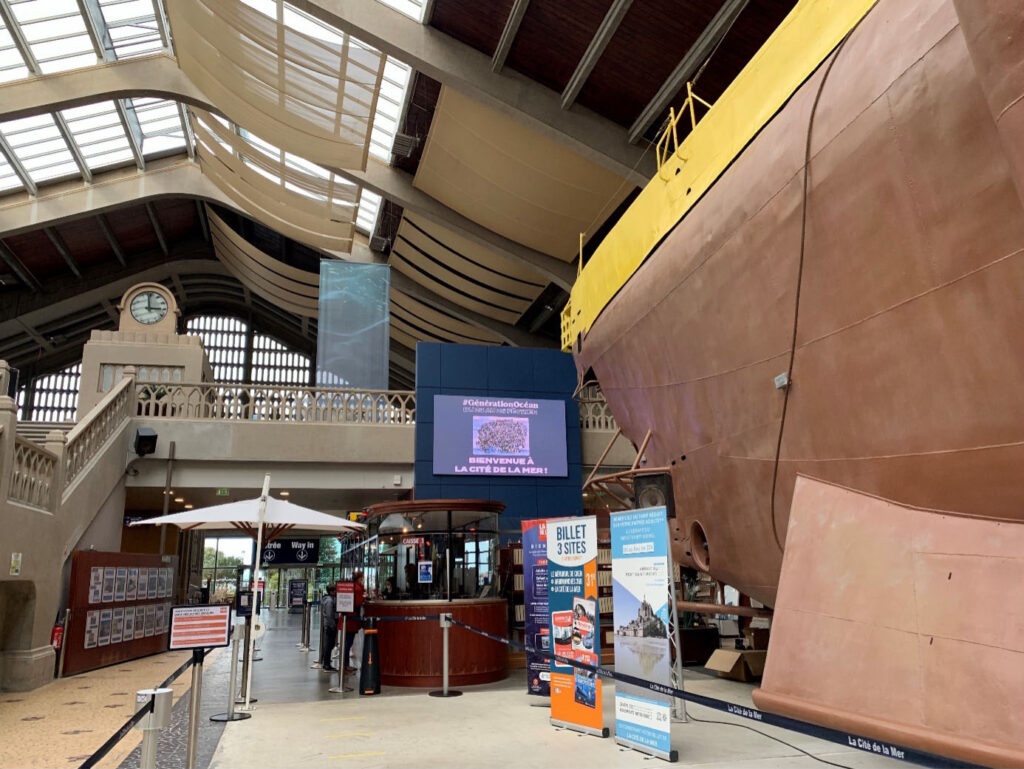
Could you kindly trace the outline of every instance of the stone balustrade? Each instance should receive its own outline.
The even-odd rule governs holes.
[[[58,457],[46,449],[15,435],[10,485],[8,493],[9,500],[44,510],[52,509],[54,491],[58,465]]]
[[[136,415],[140,417],[209,421],[237,420],[248,421],[292,422],[312,424],[361,424],[413,426],[415,422],[415,394],[409,391],[357,390],[280,385],[203,383],[197,384],[141,383],[137,386],[137,402]]]

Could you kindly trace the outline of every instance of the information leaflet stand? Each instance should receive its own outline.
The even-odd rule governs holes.
[[[192,649],[193,658],[189,721],[186,758],[187,769],[195,769],[203,666],[206,651],[211,648],[228,646],[231,629],[231,611],[228,605],[191,605],[172,607],[168,650]]]
[[[614,645],[616,671],[671,687],[675,684],[672,651],[674,630],[672,568],[666,507],[655,507],[612,513],[610,519],[612,558]],[[677,760],[677,752],[671,748],[671,730],[673,698],[620,682],[615,693],[616,743],[673,762]]]
[[[554,654],[564,658],[596,667],[600,664],[599,606],[597,580],[597,519],[591,516],[565,519],[548,519],[547,526],[548,600],[551,619],[551,643]],[[609,737],[609,730],[602,721],[602,683],[593,671],[574,667],[556,659],[550,664],[551,724],[600,737]]]

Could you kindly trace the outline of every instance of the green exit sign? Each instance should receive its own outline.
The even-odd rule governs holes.
[[[216,490],[216,495],[219,496],[228,496],[229,494],[229,489],[225,488],[220,488]]]

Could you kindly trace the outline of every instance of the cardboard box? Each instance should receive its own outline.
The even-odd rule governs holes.
[[[767,650],[769,641],[770,631],[768,628],[749,627],[744,629],[743,634],[747,642],[749,649],[756,650]]]
[[[725,649],[718,649],[711,656],[705,665],[707,669],[715,670],[720,677],[741,681],[748,681],[760,678],[763,673],[767,651],[751,650],[744,651]]]

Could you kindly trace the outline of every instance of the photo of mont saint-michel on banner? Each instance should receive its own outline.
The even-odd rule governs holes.
[[[516,457],[530,455],[530,426],[528,418],[485,416],[473,416],[473,456],[493,456]]]
[[[624,574],[624,583],[614,579],[614,645],[616,670],[656,682],[670,681],[671,667],[668,633],[669,613],[667,585],[662,581],[653,582],[648,578],[630,578]]]

